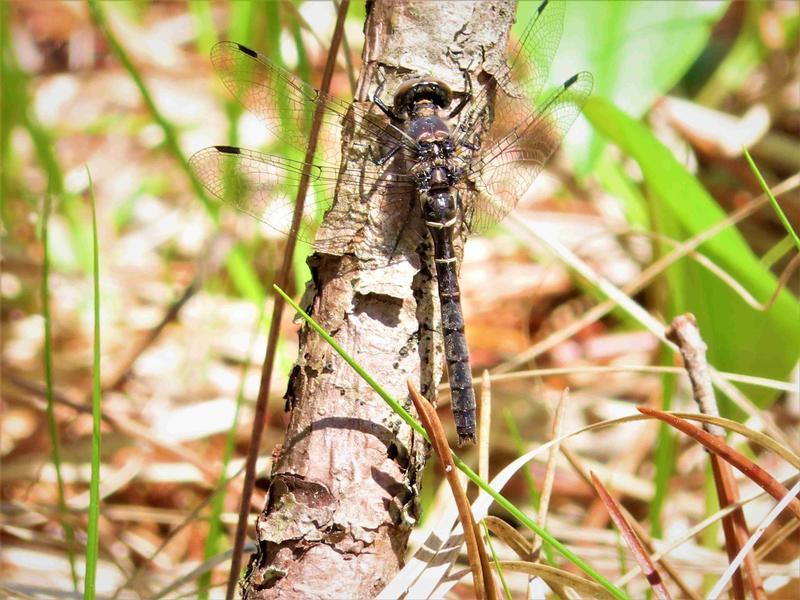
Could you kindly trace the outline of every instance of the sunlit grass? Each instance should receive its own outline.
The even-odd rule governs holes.
[[[203,204],[208,214],[217,225],[219,222],[219,206],[210,200],[205,190],[192,170],[186,157],[180,149],[177,132],[174,126],[160,111],[150,90],[146,84],[143,77],[107,22],[104,5],[96,0],[87,0],[91,15],[97,26],[101,29],[113,52],[120,61],[139,91],[143,101],[155,122],[163,130],[166,148],[176,161],[189,181],[196,196]],[[250,259],[244,252],[241,246],[237,244],[230,250],[227,264],[234,272],[230,274],[236,282],[244,286],[242,291],[251,299],[258,301],[266,295],[258,277],[252,268]]]
[[[101,342],[100,317],[99,250],[96,205],[91,175],[87,169],[87,175],[89,179],[89,195],[92,217],[93,261],[93,323],[94,327],[93,342],[92,377],[92,425],[91,448],[91,474],[87,531],[86,558],[86,570],[84,582],[84,599],[94,599],[96,592],[96,578],[99,546],[100,478],[101,448],[101,403],[102,399],[101,378]]]
[[[771,204],[781,223],[795,244],[796,249],[800,251],[800,237],[792,226],[763,177],[760,171],[753,160],[747,148],[743,148],[744,155],[747,161],[758,181],[762,189],[767,196]]]
[[[484,521],[481,521],[481,527],[483,534],[483,536],[489,548],[494,566],[500,579],[504,594],[507,600],[512,600],[512,596],[510,591],[496,552],[492,540],[490,533]]]
[[[655,491],[648,508],[648,520],[652,536],[660,539],[663,535],[664,529],[662,519],[662,511],[669,495],[671,480],[672,476],[675,471],[676,455],[675,432],[663,423],[659,425],[654,452],[655,473],[654,475]],[[670,374],[664,374],[661,378],[662,385],[661,410],[668,411],[672,409],[675,392],[676,380],[675,376]],[[672,351],[664,346],[660,353],[660,360],[664,366],[671,366],[674,360]]]
[[[526,451],[525,445],[516,423],[516,419],[509,409],[504,409],[503,414],[504,422],[512,440],[517,456],[523,455]],[[529,496],[531,508],[534,514],[538,514],[541,498],[541,493],[537,486],[533,474],[529,465],[526,465],[522,470]],[[545,542],[543,542],[542,549],[546,562],[552,566],[555,566],[555,557],[553,553],[553,549]]]

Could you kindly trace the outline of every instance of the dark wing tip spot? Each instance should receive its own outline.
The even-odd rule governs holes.
[[[231,154],[241,154],[241,149],[237,147],[229,146],[220,145],[214,146],[216,150],[222,153]]]
[[[548,4],[550,0],[543,0],[537,9],[537,13],[540,14],[542,13]]]
[[[237,44],[238,48],[244,53],[252,57],[257,57],[257,52],[241,44]]]
[[[565,81],[563,85],[564,89],[568,89],[570,87],[574,84],[575,84],[578,79],[579,74],[576,74],[571,77]]]

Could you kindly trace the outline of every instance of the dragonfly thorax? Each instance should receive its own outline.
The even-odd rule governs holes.
[[[450,127],[445,122],[442,118],[436,114],[414,117],[406,121],[406,130],[409,136],[417,142],[421,144],[438,142],[445,143],[450,141],[451,135]]]
[[[428,144],[421,144],[419,158],[410,170],[415,179],[418,191],[424,194],[429,192],[448,189],[455,185],[461,176],[463,170],[454,155],[452,144],[436,142]]]

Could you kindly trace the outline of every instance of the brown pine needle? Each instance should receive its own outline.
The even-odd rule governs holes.
[[[775,479],[766,471],[735,449],[687,421],[668,413],[647,407],[641,406],[636,408],[643,414],[656,418],[665,422],[693,438],[709,450],[717,454],[736,468],[777,500],[780,501],[788,492],[787,488]],[[800,519],[800,501],[796,498],[789,503],[788,508],[795,517]]]
[[[616,525],[651,587],[656,597],[660,600],[669,600],[671,597],[653,561],[623,514],[617,502],[611,495],[596,475],[590,472],[592,481],[599,496],[608,510],[609,514]]]
[[[452,459],[451,452],[443,427],[434,408],[425,398],[418,393],[412,382],[408,379],[407,383],[410,395],[423,425],[428,433],[433,448],[443,466],[446,478],[453,492],[464,534],[468,558],[472,572],[476,597],[480,599],[495,600],[498,596],[488,557],[482,542],[481,534],[473,517],[470,504],[458,479],[456,467]]]

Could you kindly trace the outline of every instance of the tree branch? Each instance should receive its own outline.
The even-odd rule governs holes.
[[[245,598],[374,597],[402,564],[410,530],[417,519],[420,476],[427,450],[423,443],[315,333],[306,327],[301,330],[299,355],[286,396],[291,416],[283,445],[276,450],[267,505],[257,523],[258,551],[252,558],[242,591]],[[384,388],[411,407],[405,379],[415,380],[424,394],[434,396],[442,367],[435,275],[427,233],[414,205],[410,211],[385,212],[385,199],[348,182],[340,183],[335,201],[318,234],[315,254],[310,259],[314,293],[309,312]],[[357,100],[368,101],[384,77],[387,100],[401,82],[413,76],[434,75],[458,92],[464,90],[463,68],[484,69],[503,57],[515,6],[511,0],[477,2],[382,1],[371,4],[365,30],[364,66],[357,87]],[[358,122],[343,140],[343,161],[348,171],[376,169],[359,138]],[[478,85],[488,80],[473,73]]]

